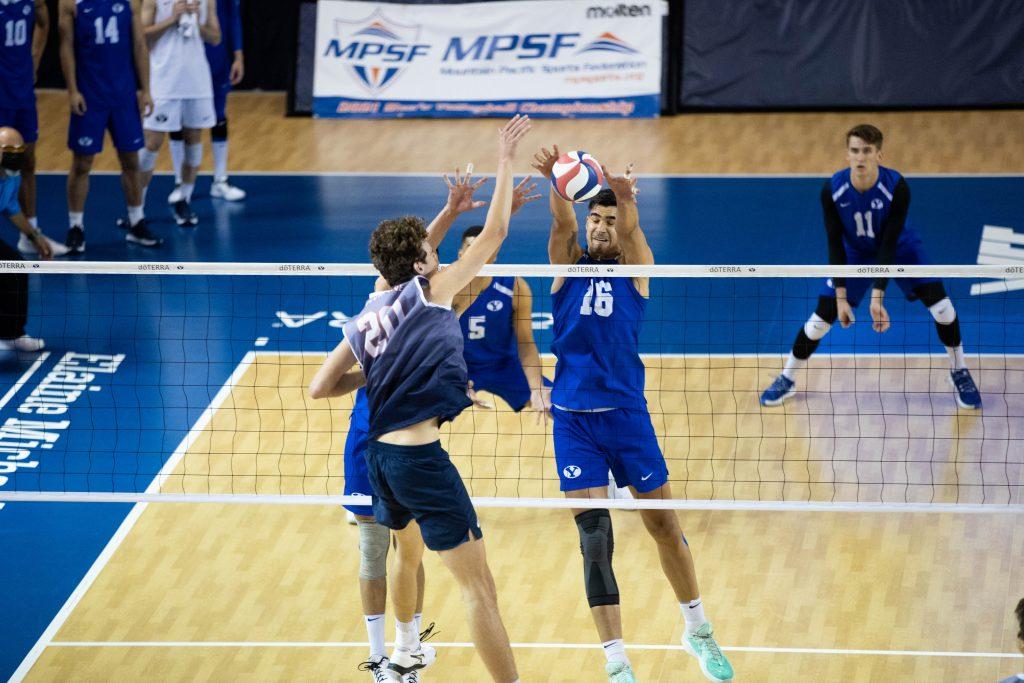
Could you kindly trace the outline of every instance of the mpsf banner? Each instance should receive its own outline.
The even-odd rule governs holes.
[[[317,18],[313,113],[320,117],[505,117],[520,113],[536,117],[657,117],[660,110],[663,0],[632,4],[582,0],[537,0],[439,5],[408,5],[338,0],[319,0]]]

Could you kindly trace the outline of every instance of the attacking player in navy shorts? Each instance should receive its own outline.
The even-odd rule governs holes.
[[[644,393],[645,367],[639,355],[639,334],[649,294],[649,278],[607,277],[558,277],[552,284],[554,331],[552,350],[557,360],[552,398],[554,448],[561,488],[568,498],[606,498],[609,469],[619,487],[628,486],[639,499],[672,499],[667,467],[650,417]],[[604,170],[608,187],[589,201],[584,250],[579,243],[577,219],[573,207],[552,188],[549,204],[553,215],[548,252],[552,264],[599,264],[654,265],[654,256],[639,225],[634,179],[629,173],[614,177]],[[619,591],[612,566],[613,538],[611,515],[607,509],[573,509],[584,561],[585,591],[606,657],[606,672],[610,683],[633,683],[635,679],[622,638]],[[715,642],[711,625],[705,618],[691,553],[673,510],[649,509],[639,511],[646,528],[656,543],[663,570],[673,590],[685,621],[684,648],[697,658],[705,676],[714,681],[732,680],[732,667]],[[547,178],[560,154],[556,146],[553,152],[543,149],[536,155],[534,167]]]
[[[214,160],[214,175],[211,190],[211,197],[233,201],[241,201],[247,196],[244,190],[230,184],[228,176],[228,123],[226,111],[227,96],[233,86],[241,82],[245,74],[240,8],[240,0],[218,0],[217,13],[222,32],[222,41],[216,45],[207,44],[205,48],[213,85],[213,98],[216,123],[210,130],[211,144]],[[182,169],[185,159],[185,143],[183,133],[179,131],[170,134],[170,147],[175,175],[175,189],[167,198],[171,205],[181,200]]]
[[[821,200],[828,239],[830,264],[911,265],[928,265],[921,239],[908,221],[910,191],[906,180],[896,171],[880,165],[883,133],[873,125],[861,124],[846,133],[847,156],[850,167],[835,173],[822,189]],[[870,312],[875,332],[883,333],[890,327],[890,318],[883,304],[888,279],[883,277],[873,280],[866,278],[829,278],[822,288],[816,310],[799,331],[783,371],[763,393],[759,402],[767,406],[779,405],[795,394],[795,374],[807,361],[836,320],[846,329],[855,321],[853,312],[871,286]],[[896,282],[908,300],[920,300],[932,315],[939,339],[946,348],[950,361],[949,383],[954,387],[956,401],[961,408],[979,409],[982,403],[980,394],[966,366],[958,317],[941,281],[934,278],[898,278]]]
[[[140,18],[141,0],[60,0],[58,22],[60,32],[61,64],[68,87],[71,114],[68,129],[68,147],[74,154],[67,185],[69,227],[65,243],[70,253],[83,253],[86,247],[84,209],[89,189],[89,176],[95,155],[102,151],[105,134],[109,130],[121,167],[121,184],[126,199],[128,222],[127,241],[146,246],[157,246],[160,242],[148,229],[143,211],[142,180],[138,152],[143,146],[142,117],[152,112],[153,104],[149,90],[149,60]]]
[[[39,231],[36,211],[36,168],[35,148],[39,130],[34,88],[36,72],[45,46],[49,27],[49,14],[45,0],[4,0],[0,5],[0,127],[11,127],[20,133],[24,146],[20,188],[18,197],[22,213],[34,230]],[[47,257],[67,254],[67,248],[42,234],[33,240],[22,234],[17,245],[19,251],[32,254],[40,253],[36,243],[42,240],[47,242]]]

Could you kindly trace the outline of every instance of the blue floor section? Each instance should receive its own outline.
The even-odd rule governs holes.
[[[372,282],[369,278],[279,277],[46,276],[33,278],[29,332],[46,337],[51,354],[0,412],[0,480],[6,490],[144,491],[258,337],[267,337],[265,350],[326,350],[338,342],[340,318],[358,311]],[[367,262],[367,236],[380,218],[409,213],[430,218],[445,202],[444,184],[438,177],[236,176],[250,198],[238,205],[197,197],[198,229],[177,228],[163,199],[172,187],[168,176],[156,177],[148,205],[153,230],[167,239],[157,251],[127,244],[112,223],[124,211],[118,176],[95,175],[86,214],[87,260]],[[823,178],[643,178],[640,199],[641,221],[659,264],[817,264],[827,258],[818,197]],[[12,674],[128,513],[129,505],[20,504],[0,508],[0,679]],[[821,281],[737,280],[655,280],[641,342],[648,353],[784,353],[814,304]],[[1024,177],[910,178],[913,196],[911,216],[935,264],[974,264],[984,224],[1024,229]],[[968,352],[1024,353],[1024,296],[1018,292],[971,297],[968,281],[950,280],[946,285],[958,308]],[[822,345],[822,353],[940,352],[932,323],[918,303],[904,303],[893,285],[887,300],[895,324],[887,335],[875,335],[865,323],[830,335]],[[514,220],[500,262],[544,263],[550,218],[545,200],[528,205]],[[46,175],[39,178],[40,224],[51,236],[64,237],[64,176]],[[0,395],[6,394],[34,359],[0,355]],[[483,209],[462,217],[441,249],[442,260],[454,259],[461,230],[485,218]],[[547,282],[532,278],[538,323],[550,309]],[[548,350],[551,329],[537,330],[542,353]],[[34,439],[24,436],[32,428],[46,433]],[[67,353],[79,354],[57,368]],[[32,399],[42,383],[47,394]]]

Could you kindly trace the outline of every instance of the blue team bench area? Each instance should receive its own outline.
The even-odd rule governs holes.
[[[342,319],[358,311],[373,282],[367,277],[39,275],[32,278],[28,332],[48,340],[45,356],[0,355],[0,448],[29,450],[42,455],[0,464],[0,479],[20,489],[144,491],[246,355],[255,350],[324,352],[338,342]],[[410,213],[430,218],[445,204],[446,188],[439,176],[236,175],[232,181],[249,192],[244,203],[228,203],[208,197],[209,178],[202,179],[193,205],[201,220],[197,228],[178,228],[164,199],[173,187],[170,176],[155,177],[146,206],[152,229],[166,240],[159,250],[128,244],[114,222],[125,212],[118,175],[94,175],[86,215],[87,252],[80,260],[366,263],[369,234],[380,219]],[[640,220],[659,264],[819,264],[828,261],[819,197],[824,177],[642,177]],[[0,678],[11,676],[57,614],[131,509],[127,504],[8,504],[0,509],[0,586],[0,643]],[[640,347],[649,354],[783,354],[798,328],[814,307],[821,280],[660,279],[653,282]],[[912,177],[911,221],[935,264],[971,264],[992,257],[1024,262],[1024,177]],[[947,280],[946,286],[960,314],[967,353],[1024,353],[1024,290],[994,292],[967,280]],[[931,320],[919,304],[905,304],[893,284],[887,297],[894,328],[880,337],[865,324],[832,332],[820,353],[941,353]],[[515,216],[499,263],[544,263],[550,219],[545,201],[537,201]],[[62,240],[67,227],[64,175],[39,176],[40,225],[49,236]],[[551,305],[547,280],[531,278],[539,351],[549,352]],[[454,260],[462,230],[485,219],[484,209],[461,217],[440,250],[442,261]],[[9,224],[0,235],[13,244],[17,235]],[[489,183],[477,198],[490,199]]]

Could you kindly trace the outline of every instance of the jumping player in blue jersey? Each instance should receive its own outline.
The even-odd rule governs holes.
[[[639,354],[639,334],[649,294],[648,278],[606,277],[558,278],[552,284],[554,331],[552,350],[557,360],[552,398],[554,448],[561,488],[568,498],[606,498],[609,468],[619,487],[627,486],[639,499],[672,499],[668,473],[644,397],[645,368]],[[572,205],[551,189],[550,206],[553,216],[548,252],[552,264],[599,264],[654,265],[654,257],[640,226],[631,169],[619,177],[604,171],[608,187],[589,201],[585,236],[586,250],[579,243],[577,219]],[[697,659],[705,676],[714,681],[731,681],[733,669],[715,641],[710,623],[705,619],[692,556],[673,510],[650,509],[640,511],[645,527],[656,542],[661,565],[677,599],[686,625],[681,644]],[[619,592],[612,566],[613,541],[612,522],[608,509],[573,509],[584,562],[585,591],[606,657],[606,671],[610,683],[635,683],[622,638]],[[557,146],[552,153],[543,148],[536,156],[534,167],[547,178],[559,154]]]
[[[907,182],[897,171],[881,166],[883,133],[873,125],[861,124],[847,131],[846,139],[849,167],[834,174],[820,192],[828,241],[830,264],[924,265],[928,263],[921,240],[907,218],[910,201],[910,191]],[[831,278],[823,285],[815,312],[799,331],[783,371],[763,393],[759,402],[767,406],[778,405],[795,394],[795,372],[804,365],[837,319],[845,329],[855,321],[853,311],[871,286],[870,312],[875,332],[883,333],[890,327],[890,318],[883,304],[888,278],[881,277],[874,280],[867,278]],[[954,389],[957,403],[962,408],[977,409],[981,407],[981,396],[966,366],[958,317],[941,281],[934,278],[898,278],[896,282],[908,300],[920,300],[932,315],[938,335],[950,358],[949,380]]]
[[[417,569],[425,546],[437,551],[459,584],[466,599],[473,642],[494,681],[518,681],[513,654],[499,612],[495,586],[486,561],[480,526],[462,478],[440,445],[440,426],[472,404],[459,325],[451,306],[453,299],[474,277],[507,236],[513,191],[510,167],[518,144],[530,128],[529,118],[516,116],[499,132],[499,159],[495,191],[482,233],[460,259],[442,271],[422,221],[412,217],[383,221],[374,232],[370,242],[371,259],[391,289],[374,294],[360,314],[344,325],[345,338],[330,355],[309,386],[313,398],[344,395],[365,383],[369,416],[367,457],[373,494],[374,519],[397,532],[397,545],[391,591],[397,622],[396,645],[387,667],[400,676],[427,667],[435,656],[433,649],[422,645],[414,620]]]
[[[387,595],[386,574],[387,553],[391,540],[391,530],[375,521],[371,506],[345,505],[346,509],[353,514],[359,533],[360,569],[360,595],[370,647],[369,658],[360,665],[360,669],[367,671],[374,683],[385,683],[390,680],[387,670],[388,660],[385,649],[384,620]],[[366,457],[369,429],[369,409],[364,388],[356,392],[344,449],[344,494],[349,495],[371,495],[372,491]],[[446,204],[427,228],[427,239],[436,251],[457,216],[485,205],[473,199],[473,194],[487,179],[482,179],[473,184],[470,170],[463,176],[456,168],[454,183],[445,176],[448,193]],[[414,616],[417,630],[420,629],[424,587],[424,576],[421,564],[418,570],[416,610]],[[382,278],[378,278],[374,291],[386,291],[390,287]],[[406,683],[416,683],[418,673],[410,672],[406,677]]]
[[[229,201],[240,201],[246,198],[245,191],[229,183],[227,167],[228,151],[228,123],[226,113],[227,96],[233,86],[239,84],[245,76],[241,23],[240,0],[221,0],[217,5],[217,12],[222,32],[222,41],[217,45],[206,45],[206,55],[211,72],[216,123],[210,130],[211,144],[214,160],[214,173],[211,196]],[[185,158],[185,145],[183,132],[170,133],[170,147],[175,175],[175,189],[167,198],[172,205],[181,199],[182,168]]]
[[[71,254],[85,251],[84,209],[89,189],[89,176],[95,155],[102,151],[105,133],[109,130],[122,169],[121,182],[126,201],[128,220],[127,241],[147,247],[157,247],[161,241],[148,230],[143,210],[141,170],[137,151],[143,147],[142,117],[152,112],[153,104],[149,91],[149,59],[140,18],[141,0],[60,0],[58,14],[61,64],[68,87],[71,113],[68,130],[68,146],[74,155],[67,183],[69,227],[65,243]]]
[[[35,148],[39,132],[34,86],[37,69],[46,43],[49,26],[49,14],[45,0],[6,0],[0,4],[0,127],[10,127],[18,131],[24,142],[23,165],[21,171],[21,183],[18,197],[22,214],[34,230],[38,230],[36,211],[36,168]],[[22,234],[17,246],[22,253],[40,253],[37,242]],[[49,248],[47,255],[61,256],[67,253],[67,249],[61,244],[43,235],[40,240],[46,241]]]

